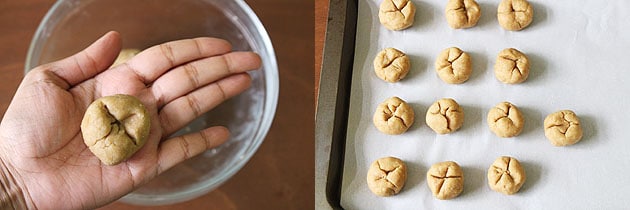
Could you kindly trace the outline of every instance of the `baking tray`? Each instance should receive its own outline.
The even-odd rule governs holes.
[[[341,186],[343,174],[346,134],[354,57],[356,28],[358,7],[358,0],[330,0],[329,11],[322,65],[316,114],[316,200],[317,209],[329,208],[336,209],[343,209],[341,205]]]
[[[630,104],[628,77],[625,73],[630,62],[625,56],[624,50],[630,49],[630,41],[626,37],[630,36],[630,23],[625,21],[630,15],[624,8],[630,8],[630,2],[617,0],[607,2],[585,1],[580,4],[572,4],[567,1],[548,2],[532,0],[536,11],[533,25],[522,33],[513,33],[499,30],[492,10],[496,10],[497,1],[479,1],[485,14],[485,22],[469,31],[453,31],[452,35],[492,30],[488,37],[476,40],[471,37],[453,39],[453,44],[472,51],[473,63],[484,66],[484,70],[473,74],[471,80],[460,86],[449,86],[434,96],[453,96],[464,108],[468,119],[473,119],[474,123],[464,124],[463,131],[431,141],[432,136],[422,136],[423,140],[446,150],[459,134],[481,133],[475,137],[476,143],[488,146],[476,160],[456,159],[464,168],[465,174],[471,174],[471,180],[481,180],[456,200],[439,204],[486,209],[490,205],[501,208],[551,209],[555,208],[624,209],[630,204],[622,195],[630,194],[630,181],[617,175],[630,172],[630,161],[625,150],[630,147],[630,133],[624,133],[630,112],[615,112]],[[352,141],[345,136],[353,130],[347,121],[355,115],[350,110],[351,87],[358,85],[360,80],[353,81],[353,68],[354,61],[358,18],[362,18],[357,1],[331,1],[316,118],[316,207],[323,201],[326,208],[343,209],[342,196],[351,195],[341,193],[342,183],[364,182],[362,171],[354,180],[342,180],[344,169],[347,177],[352,174],[353,167],[344,166],[344,157],[352,153],[352,148],[346,150]],[[516,196],[504,197],[489,190],[483,183],[484,170],[503,149],[515,151],[505,155],[513,155],[523,162],[532,180],[527,182],[524,191]],[[492,67],[494,56],[501,50],[497,47],[483,48],[484,41],[496,42],[508,47],[521,48],[531,56],[535,68],[527,82],[518,86],[505,86],[493,80]],[[549,145],[542,131],[542,121],[547,114],[565,108],[575,110],[581,118],[586,136],[575,146],[557,148]],[[515,139],[497,139],[488,132],[483,120],[487,111],[498,98],[518,104],[527,119],[524,134]],[[431,62],[442,46],[427,46],[433,49],[411,53],[421,60],[423,71],[402,82],[420,81],[446,86],[433,75]],[[428,12],[418,28],[412,28],[411,33],[443,28],[432,28],[438,21],[442,2],[414,1],[420,3]],[[422,117],[433,98],[422,96],[411,100],[419,109],[412,133],[430,134],[430,130],[423,123]],[[465,99],[459,90],[471,88],[468,92],[477,93],[486,90],[491,91],[496,87],[505,88],[499,95],[489,95],[480,100]],[[436,160],[448,156],[426,155],[427,159],[412,163],[418,172],[424,172]],[[411,188],[405,187],[401,195],[387,200],[398,200],[410,194],[407,190],[428,192],[423,180],[416,181]],[[513,205],[499,207],[490,201],[501,199]],[[371,97],[382,99],[392,91],[382,91]],[[363,110],[372,110],[374,101],[369,100]],[[436,202],[424,194],[421,202]],[[468,200],[485,201],[485,208]],[[516,97],[518,93],[529,95],[527,99]],[[556,188],[559,193],[550,193],[550,188]],[[376,51],[362,53],[371,57]],[[362,170],[366,168],[363,162],[357,169]],[[500,34],[502,39],[489,39]],[[556,88],[547,91],[550,85]],[[549,31],[555,32],[549,37]]]

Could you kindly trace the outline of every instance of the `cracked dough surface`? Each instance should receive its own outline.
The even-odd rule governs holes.
[[[150,117],[144,105],[135,97],[129,95],[117,94],[119,95],[106,96],[98,99],[89,105],[83,118],[81,124],[81,130],[85,144],[89,147],[90,151],[106,165],[116,165],[132,156],[136,152],[144,145],[149,135],[150,125]]]
[[[507,84],[515,84],[523,82],[528,78],[530,65],[527,56],[518,50],[513,48],[508,48],[501,51],[498,55],[495,64],[494,69],[495,77],[500,81]]]
[[[487,122],[490,129],[496,135],[500,137],[507,138],[516,136],[520,134],[524,126],[524,119],[518,107],[508,102],[501,102],[494,107],[489,110],[487,117]]]
[[[533,18],[533,9],[530,4],[527,0],[503,0],[499,4],[497,12],[497,16],[499,24],[506,30],[515,31],[521,30],[526,27],[532,22]]]
[[[416,10],[415,6],[411,0],[385,0],[380,4],[379,13],[378,15],[380,23],[386,28],[393,31],[402,30],[412,26],[414,22],[414,18]]]
[[[435,63],[435,67],[438,75],[444,82],[451,84],[459,84],[464,82],[468,80],[471,74],[472,70],[472,65],[470,56],[467,53],[456,47],[451,47],[442,51],[438,56]]]
[[[444,134],[451,133],[459,129],[463,125],[464,119],[464,111],[454,99],[448,98],[443,98],[433,103],[429,108],[426,115],[426,124],[438,134]]]
[[[373,117],[373,122],[376,128],[380,131],[386,134],[394,135],[401,134],[408,130],[408,128],[412,126],[414,122],[414,112],[412,107],[408,105],[405,101],[397,97],[392,97],[379,104]]]
[[[386,48],[378,53],[373,62],[375,72],[378,77],[383,80],[389,82],[396,82],[402,79],[406,76],[409,71],[410,67],[410,61],[407,55],[401,51],[397,49],[393,48]]]
[[[515,158],[506,156],[501,157],[497,158],[487,171],[488,183],[491,189],[498,192],[508,195],[518,192],[526,180],[526,175],[519,161]]]
[[[464,185],[464,176],[460,166],[455,162],[449,161],[433,164],[427,173],[427,183],[434,197],[442,200],[446,200],[454,198],[458,196],[463,191]]]
[[[550,114],[545,118],[544,123],[544,127],[545,135],[550,142],[555,146],[566,146],[574,144],[580,141],[582,137],[583,133],[579,118],[577,116],[573,111],[569,110],[562,110],[557,112]]]
[[[476,25],[481,15],[480,8],[476,1],[472,0],[449,0],[446,7],[445,12],[446,19],[450,27],[456,29],[470,28]]]
[[[377,160],[372,163],[368,171],[367,178],[367,183],[370,190],[375,194],[379,196],[391,196],[399,193],[404,186],[406,181],[407,175],[407,168],[405,163],[401,160],[397,158],[393,157],[385,157]]]

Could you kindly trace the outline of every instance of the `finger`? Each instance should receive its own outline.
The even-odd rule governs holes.
[[[227,76],[259,68],[261,64],[260,58],[256,53],[250,52],[233,52],[220,56],[216,56],[192,62],[178,67],[170,71],[156,80],[150,88],[156,98],[158,98],[158,107],[168,103],[173,100],[198,88],[216,81]]]
[[[214,56],[226,53],[231,50],[231,45],[226,41],[221,39],[204,37],[204,38],[187,39],[169,42],[151,47],[135,56],[123,65],[121,65],[127,73],[133,73],[139,77],[146,84],[151,83],[161,75],[168,70],[179,65],[195,60],[207,57]]]
[[[219,146],[227,140],[229,136],[229,130],[222,126],[214,126],[216,127],[211,127],[198,132],[175,137],[162,142],[158,151],[158,163],[157,168],[159,174],[169,169],[175,165],[193,157],[209,149]]]
[[[164,106],[159,114],[161,123],[165,133],[164,136],[168,136],[181,128],[197,117],[215,107],[224,101],[246,90],[251,84],[251,77],[246,73],[241,73],[239,74],[233,75],[203,87],[189,94],[176,99]]]
[[[121,49],[121,41],[120,34],[114,31],[110,31],[83,50],[78,53],[64,59],[48,64],[47,68],[64,80],[71,86],[73,86],[86,80],[93,77],[99,73],[107,69],[114,61]]]

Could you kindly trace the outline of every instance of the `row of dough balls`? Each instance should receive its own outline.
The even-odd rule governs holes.
[[[380,4],[379,13],[379,20],[384,27],[394,31],[406,29],[413,25],[415,16],[416,9],[414,3],[410,0],[385,0]],[[533,16],[533,11],[532,7],[527,0],[504,0],[500,2],[497,11],[497,18],[500,25],[506,30],[515,31],[521,30],[526,27],[532,22]],[[476,25],[481,15],[481,11],[479,6],[475,0],[449,0],[445,9],[445,16],[448,23],[451,28],[458,29],[470,28]]]
[[[391,196],[399,193],[404,186],[407,178],[407,167],[403,160],[395,157],[384,157],[373,162],[368,170],[367,177],[368,188],[375,194],[379,196]],[[463,191],[464,185],[464,176],[463,171],[459,165],[453,161],[446,161],[433,164],[426,174],[427,184],[434,197],[441,200],[448,200],[457,197]],[[487,178],[489,187],[493,190],[507,195],[511,195],[518,192],[526,180],[526,174],[518,160],[512,157],[502,156],[495,160],[488,169]]]
[[[375,126],[380,132],[391,135],[397,135],[405,132],[414,124],[415,116],[413,108],[403,100],[397,97],[392,97],[378,105],[373,117],[373,122]],[[573,111],[569,110],[563,110],[550,114],[544,119],[544,129],[545,135],[552,145],[557,146],[567,146],[577,143],[582,137],[583,133],[579,119]],[[430,106],[426,114],[426,124],[434,131],[439,134],[446,134],[454,132],[462,126],[464,121],[464,110],[455,100],[448,98],[444,98],[437,101]],[[521,112],[518,107],[508,102],[501,102],[489,110],[487,117],[487,122],[490,129],[496,136],[504,138],[514,137],[520,134],[524,126],[524,119]]]
[[[451,84],[461,84],[468,80],[472,72],[472,63],[469,54],[456,47],[451,47],[442,51],[438,56],[435,62],[435,68],[438,75],[444,82]],[[524,82],[528,77],[530,64],[527,56],[519,50],[512,48],[507,48],[498,53],[494,67],[495,77],[500,81],[507,84],[515,84]],[[387,82],[397,82],[406,77],[411,67],[409,56],[397,49],[393,48],[386,48],[377,54],[373,62],[375,74],[381,79]]]

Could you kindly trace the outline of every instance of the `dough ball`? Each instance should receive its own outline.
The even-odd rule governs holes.
[[[488,183],[491,189],[498,192],[508,195],[518,192],[526,180],[526,176],[525,172],[521,166],[520,162],[516,159],[512,157],[502,156],[495,160],[488,170]]]
[[[451,84],[459,84],[464,82],[468,80],[471,74],[472,70],[472,64],[470,56],[467,53],[456,47],[452,47],[444,50],[440,53],[436,60],[435,65],[436,70],[439,77],[445,82]]]
[[[380,4],[379,13],[379,19],[382,25],[386,28],[393,31],[402,30],[407,28],[413,25],[414,21],[415,12],[416,10],[415,6],[411,0],[385,0]]]
[[[391,97],[385,101],[380,104],[377,108],[373,117],[373,122],[376,128],[380,131],[386,134],[395,135],[401,134],[408,130],[408,128],[412,126],[414,122],[414,112],[412,107],[408,105],[405,101],[397,97]]]
[[[519,109],[514,105],[508,102],[501,102],[491,109],[488,113],[487,118],[487,122],[491,131],[500,137],[507,138],[516,136],[520,134],[524,126],[524,119]]]
[[[521,52],[516,49],[512,48],[508,48],[503,50],[498,54],[494,68],[495,77],[500,81],[507,84],[515,84],[520,83],[524,81],[528,78],[530,65],[527,56]]]
[[[127,49],[122,49],[118,56],[112,65],[112,67],[114,67],[120,64],[124,63],[139,53],[140,53],[140,51],[139,49],[129,48]]]
[[[502,0],[498,7],[497,14],[498,22],[504,29],[512,31],[517,31],[522,29],[528,26],[532,22],[533,16],[533,9],[530,4],[527,0]]]
[[[372,163],[368,171],[367,178],[367,183],[370,190],[375,194],[379,196],[391,196],[399,193],[404,186],[406,181],[407,175],[407,168],[405,163],[401,160],[397,158],[393,157],[385,157],[377,160]]]
[[[447,21],[450,27],[456,29],[470,28],[476,25],[481,15],[480,8],[476,1],[472,0],[449,0],[446,6],[445,13]]]
[[[427,183],[434,197],[442,200],[446,200],[451,199],[456,197],[463,191],[464,185],[464,177],[463,172],[459,165],[456,162],[450,161],[443,162],[437,163],[431,166],[427,173]]]
[[[119,94],[103,97],[98,99],[89,105],[83,118],[81,124],[81,129],[84,141],[92,153],[102,161],[105,165],[116,165],[132,156],[136,152],[144,145],[149,135],[150,127],[150,117],[147,110],[140,100],[132,96],[128,95]]]
[[[399,50],[394,48],[386,48],[377,54],[373,62],[374,66],[374,70],[377,76],[383,80],[389,82],[396,82],[402,79],[406,76],[409,71],[410,67],[410,61],[407,55]]]
[[[580,141],[583,135],[583,132],[580,123],[579,119],[573,111],[569,110],[562,110],[557,112],[550,114],[545,118],[544,123],[544,127],[545,135],[550,142],[555,146],[566,146],[574,144]]]
[[[427,112],[426,117],[426,124],[434,131],[439,134],[444,134],[451,133],[459,129],[463,125],[464,119],[464,111],[455,100],[448,98],[444,98],[437,101],[430,106]]]

